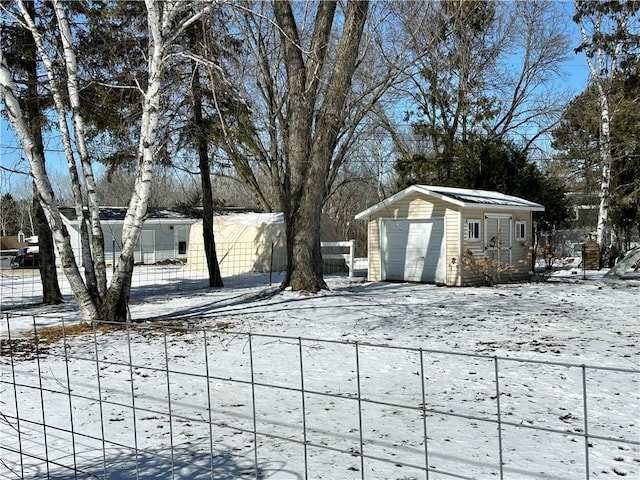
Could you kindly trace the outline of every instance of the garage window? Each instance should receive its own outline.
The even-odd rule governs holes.
[[[467,239],[470,241],[480,241],[480,219],[468,219],[467,222],[467,226],[468,234]]]
[[[526,222],[522,221],[517,221],[515,224],[515,236],[516,240],[522,241],[526,240]]]

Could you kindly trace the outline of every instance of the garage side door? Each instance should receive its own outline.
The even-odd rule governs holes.
[[[381,229],[381,260],[382,276],[383,280],[407,281],[437,283],[445,283],[445,248],[444,219],[414,220],[389,220],[382,220]]]

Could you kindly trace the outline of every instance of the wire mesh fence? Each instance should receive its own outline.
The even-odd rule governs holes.
[[[191,244],[187,255],[183,258],[173,255],[158,260],[162,255],[152,255],[141,253],[136,256],[138,260],[146,259],[154,263],[143,263],[139,261],[135,264],[132,277],[132,296],[148,295],[156,288],[170,285],[179,291],[197,290],[208,286],[208,271],[203,246]],[[222,277],[225,278],[258,273],[271,276],[272,282],[277,282],[277,275],[286,270],[286,254],[283,245],[273,242],[262,243],[250,242],[222,243],[216,245],[217,256]],[[7,261],[6,268],[0,270],[0,312],[35,304],[42,302],[42,287],[39,270],[35,268],[10,269]],[[349,261],[338,257],[330,250],[323,264],[324,273],[328,275],[349,275]],[[58,282],[63,296],[72,297],[72,292],[69,282],[59,267],[58,272]],[[109,280],[117,257],[107,254],[107,275]],[[80,258],[76,251],[76,258]]]
[[[156,478],[308,478],[373,479],[598,478],[622,456],[640,458],[637,417],[640,391],[622,386],[639,383],[640,370],[510,358],[416,348],[231,331],[223,321],[198,327],[175,323],[66,325],[54,330],[39,330],[37,317],[30,335],[12,336],[13,315],[5,315],[0,368],[1,412],[0,478]]]

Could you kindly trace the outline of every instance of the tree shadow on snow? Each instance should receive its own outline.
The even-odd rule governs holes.
[[[280,295],[283,291],[277,286],[265,286],[263,288],[250,290],[246,292],[239,291],[232,295],[224,294],[219,298],[212,297],[211,302],[196,306],[191,305],[162,315],[137,319],[139,321],[161,321],[165,320],[180,321],[198,320],[210,318],[214,318],[221,313],[228,317],[250,313],[255,314],[294,310],[299,312],[308,309],[316,311],[322,308],[317,301],[322,299],[322,295],[306,295],[302,292],[296,296],[286,295]],[[346,298],[357,299],[351,307],[375,307],[380,306],[375,297],[382,291],[393,294],[398,291],[399,299],[407,294],[406,283],[374,282],[376,283],[360,283],[340,285],[331,288],[327,296],[340,295]],[[414,284],[417,290],[432,288],[440,288],[434,285]],[[332,303],[328,302],[325,308],[335,308]]]
[[[65,462],[65,466],[50,465],[49,472],[44,471],[40,466],[38,474],[25,468],[25,478],[54,478],[58,480],[87,480],[91,479],[126,480],[137,478],[142,480],[185,479],[193,480],[202,479],[267,479],[274,473],[284,471],[283,466],[268,462],[255,466],[252,450],[242,457],[227,451],[214,450],[213,455],[191,445],[178,448],[174,447],[173,459],[169,449],[153,451],[148,449],[136,452],[128,449],[108,450],[105,461],[100,452],[91,452],[90,457],[86,454],[80,456],[86,458],[78,458],[76,468],[69,464],[69,458]],[[299,478],[296,474],[290,478]]]

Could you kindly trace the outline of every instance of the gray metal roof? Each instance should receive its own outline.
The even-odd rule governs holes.
[[[425,186],[420,185],[416,186],[429,192],[435,192],[441,195],[462,201],[467,203],[487,205],[500,205],[518,207],[526,207],[537,208],[543,206],[518,197],[503,194],[498,192],[460,188],[433,186]]]
[[[424,185],[413,185],[397,193],[359,213],[354,217],[357,219],[366,219],[373,214],[378,211],[385,208],[407,196],[414,193],[418,193],[440,199],[441,200],[461,207],[472,208],[482,208],[504,210],[544,211],[544,206],[518,197],[503,194],[499,192],[461,188]]]
[[[194,221],[198,218],[187,214],[181,211],[169,208],[157,208],[149,207],[144,221],[166,219],[182,221]],[[128,207],[100,207],[100,221],[124,221]],[[76,215],[74,207],[61,207],[60,211],[62,215],[72,222],[76,220]],[[87,215],[86,209],[84,214]]]

